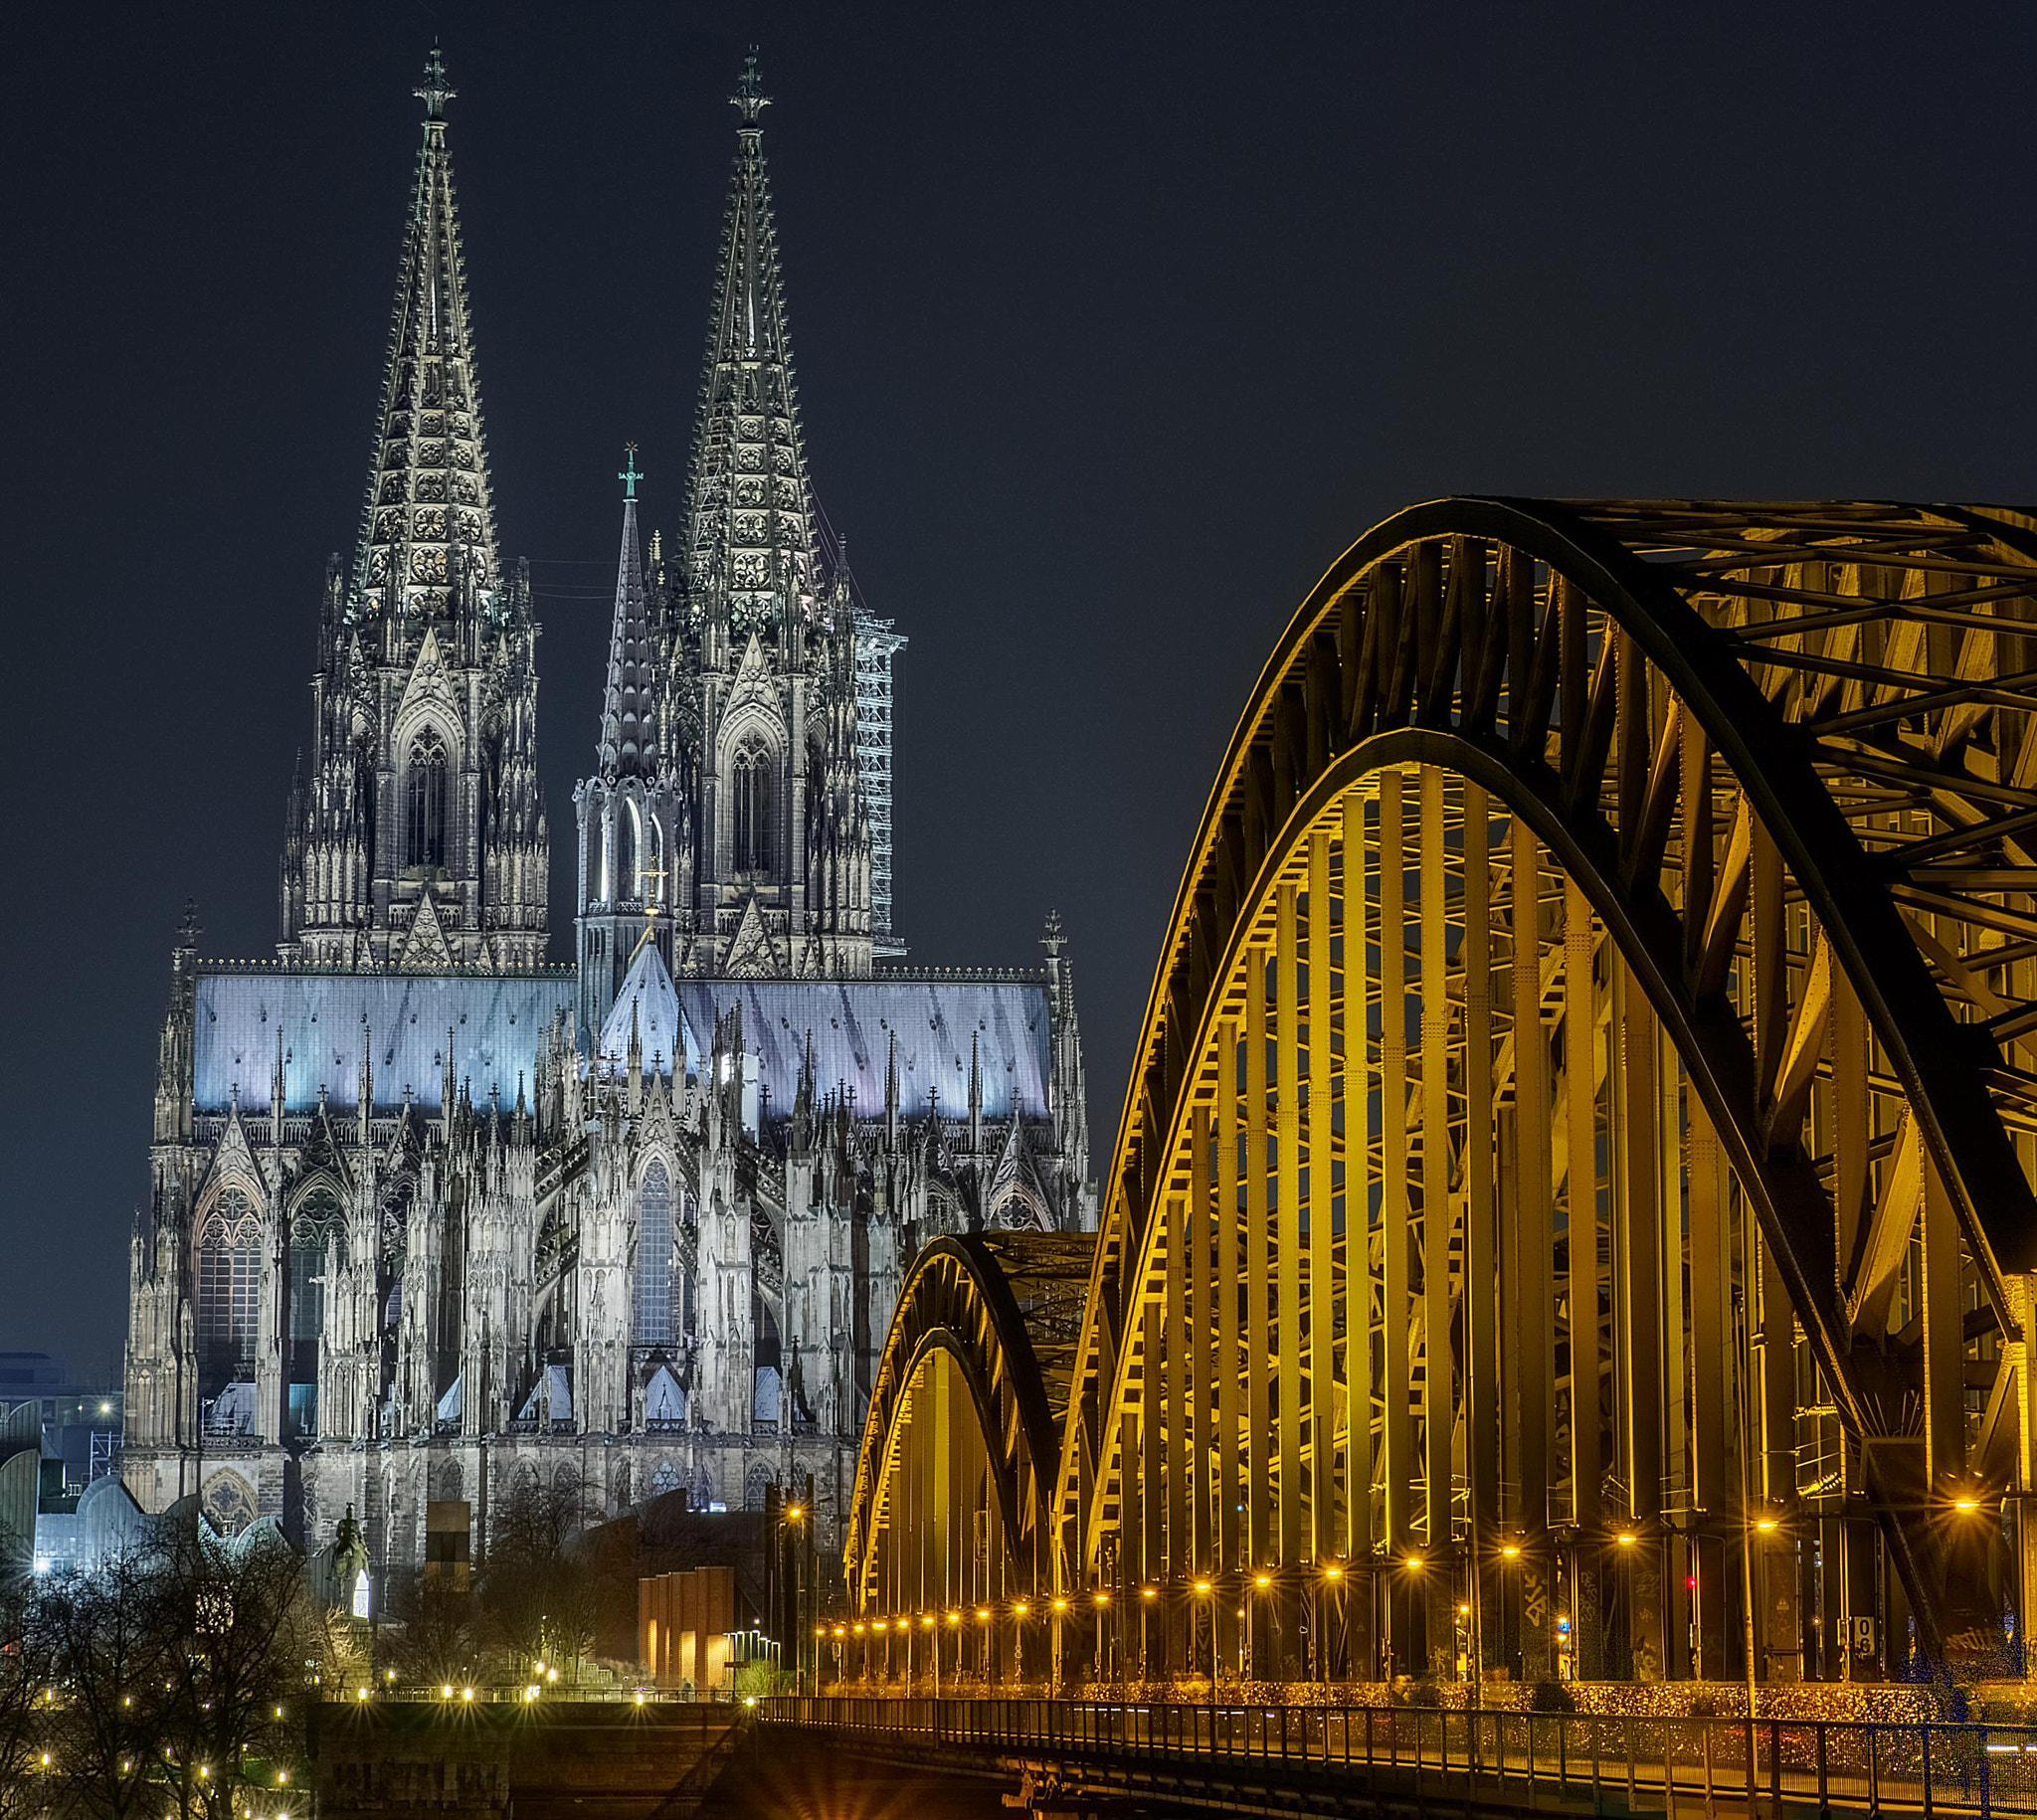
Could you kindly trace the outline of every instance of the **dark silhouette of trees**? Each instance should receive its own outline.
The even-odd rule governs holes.
[[[570,1547],[595,1516],[579,1475],[568,1467],[549,1480],[531,1478],[512,1486],[494,1508],[489,1545],[478,1574],[481,1606],[499,1642],[523,1663],[547,1662],[567,1672],[593,1646],[599,1601],[593,1580]]]

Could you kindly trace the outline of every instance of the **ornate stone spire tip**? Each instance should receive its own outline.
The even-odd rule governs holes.
[[[636,468],[635,459],[639,447],[635,442],[626,444],[626,468],[619,471],[617,477],[625,483],[627,501],[636,499],[636,484],[647,476]]]
[[[448,81],[439,42],[436,38],[425,68],[423,83],[412,92],[426,102],[426,120],[444,120],[445,103],[458,95]]]
[[[730,97],[731,103],[738,109],[742,126],[756,127],[763,107],[770,105],[770,98],[763,92],[758,65],[758,47],[752,45],[746,54],[743,71],[738,80],[735,93]]]

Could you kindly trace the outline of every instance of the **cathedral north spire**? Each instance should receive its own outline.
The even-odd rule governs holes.
[[[738,650],[747,630],[770,634],[791,619],[809,616],[823,587],[816,514],[804,449],[777,240],[759,116],[767,103],[752,51],[731,100],[739,113],[737,154],[719,250],[713,307],[688,491],[683,556],[689,600],[696,614],[724,613]]]

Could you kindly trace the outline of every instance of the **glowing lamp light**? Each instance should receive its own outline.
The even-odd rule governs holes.
[[[1094,1604],[1100,1607],[1108,1604],[1110,1596],[1108,1592],[1098,1588],[1092,1595]]]
[[[450,1684],[442,1685],[442,1698],[450,1700],[453,1696],[454,1690]]]
[[[1469,1604],[1460,1602],[1457,1608],[1457,1612],[1460,1617],[1468,1617],[1470,1612],[1470,1608]]]
[[[935,1623],[935,1616],[931,1613],[923,1614],[922,1621],[923,1628],[932,1628]]]
[[[464,1687],[462,1691],[462,1697],[463,1701],[471,1702],[474,1697],[474,1690],[470,1687]]]
[[[1029,1615],[1029,1604],[1023,1601],[1015,1604],[1015,1615],[1021,1619]]]
[[[1979,1501],[1969,1496],[1958,1498],[1954,1502],[1954,1509],[1963,1514],[1969,1514],[1979,1509]],[[38,1572],[44,1569],[39,1561]]]
[[[644,1691],[638,1690],[635,1694],[635,1704],[641,1707],[645,1705],[647,1697]]]
[[[788,1507],[786,1515],[788,1520],[792,1522],[798,1522],[802,1520],[804,1514],[802,1506],[796,1504]]]
[[[1142,1599],[1149,1601],[1154,1600],[1157,1596],[1157,1589],[1151,1586],[1142,1588]]]
[[[1513,1543],[1503,1544],[1500,1551],[1503,1557],[1509,1559],[1518,1558],[1521,1552],[1520,1545]]]
[[[1617,1535],[1616,1540],[1619,1546],[1623,1547],[1631,1547],[1636,1544],[1637,1540],[1636,1536],[1629,1532],[1622,1532]]]
[[[1196,1581],[1195,1590],[1200,1595],[1208,1595],[1212,1589],[1211,1582],[1205,1579]]]
[[[1773,1533],[1778,1528],[1777,1519],[1770,1515],[1764,1515],[1757,1520],[1756,1527],[1759,1532],[1765,1534]]]
[[[1410,1554],[1405,1557],[1403,1564],[1409,1572],[1418,1572],[1422,1570],[1425,1564],[1423,1557],[1417,1554]]]
[[[1056,1597],[1052,1602],[1052,1609],[1057,1613],[1063,1612],[1067,1609],[1068,1601],[1063,1597]]]
[[[983,1608],[979,1608],[977,1615],[980,1620],[987,1622],[991,1619],[992,1614],[990,1608],[987,1607]]]
[[[962,1613],[959,1610],[957,1611],[950,1611],[947,1615],[947,1620],[950,1625],[960,1625]]]
[[[1333,1562],[1325,1565],[1324,1572],[1326,1578],[1333,1581],[1341,1578],[1344,1570],[1341,1564]]]
[[[1271,1575],[1261,1572],[1255,1576],[1255,1585],[1262,1589],[1271,1586]]]

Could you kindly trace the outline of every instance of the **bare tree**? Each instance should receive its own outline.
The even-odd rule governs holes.
[[[138,1555],[123,1555],[88,1575],[60,1575],[37,1588],[25,1615],[26,1654],[44,1666],[49,1678],[48,1723],[36,1754],[48,1749],[72,1814],[106,1820],[159,1812],[163,1778],[176,1772],[165,1763],[169,1683],[176,1640],[163,1623],[158,1578],[162,1565]]]
[[[483,1609],[502,1644],[525,1663],[574,1664],[592,1645],[596,1630],[597,1598],[591,1577],[569,1554],[569,1547],[589,1524],[592,1512],[579,1474],[566,1467],[551,1479],[515,1485],[497,1504],[491,1517],[489,1543],[479,1575]]]
[[[278,1532],[252,1533],[231,1548],[202,1534],[180,1545],[154,1587],[159,1626],[177,1642],[168,1664],[165,1719],[177,1766],[180,1800],[216,1820],[231,1820],[242,1792],[260,1789],[269,1796],[300,1773],[301,1713],[292,1709],[304,1694],[305,1665],[317,1652],[315,1614],[304,1589],[300,1562]]]
[[[475,1595],[441,1574],[415,1574],[399,1592],[395,1612],[403,1628],[388,1639],[388,1651],[401,1677],[416,1684],[465,1684],[475,1677],[481,1652],[476,1627]]]

